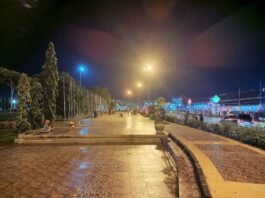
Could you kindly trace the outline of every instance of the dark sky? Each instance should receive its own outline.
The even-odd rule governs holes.
[[[83,79],[83,83],[88,86],[98,85],[108,87],[114,97],[124,97],[124,91],[128,88],[133,88],[136,81],[146,81],[141,68],[147,64],[152,64],[154,69],[151,79],[151,93],[152,97],[163,96],[169,98],[173,96],[186,95],[194,98],[235,91],[239,88],[244,89],[258,88],[260,80],[265,84],[265,10],[260,1],[217,0],[123,0],[7,0],[0,0],[0,65],[32,74],[39,73],[44,62],[45,51],[50,40],[55,43],[58,60],[59,71],[67,71],[78,80],[77,64],[87,64],[88,70]]]

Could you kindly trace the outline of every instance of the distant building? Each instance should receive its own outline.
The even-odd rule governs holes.
[[[222,114],[226,112],[236,111],[243,112],[249,112],[247,113],[260,111],[265,109],[265,98],[263,94],[265,95],[261,90],[254,90],[240,91],[240,90],[237,92],[227,93],[216,95],[210,98],[208,101],[206,100],[192,103],[189,107],[191,111],[211,111],[211,113],[216,114]]]

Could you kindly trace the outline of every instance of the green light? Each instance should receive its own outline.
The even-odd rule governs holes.
[[[216,95],[212,98],[212,102],[217,103],[220,101],[220,97],[217,95]]]

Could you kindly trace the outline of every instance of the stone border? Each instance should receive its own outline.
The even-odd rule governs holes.
[[[20,144],[80,144],[133,144],[154,144],[161,143],[161,142],[160,138],[165,137],[167,137],[163,134],[155,134],[153,135],[105,135],[81,136],[66,136],[62,135],[54,136],[25,135],[21,135],[17,138],[15,139],[15,143]]]
[[[192,165],[194,169],[195,177],[196,180],[202,197],[207,198],[212,198],[212,196],[210,192],[207,184],[201,167],[197,159],[190,149],[180,140],[178,139],[174,136],[169,133],[169,138],[171,138],[183,151],[188,157],[191,162]]]

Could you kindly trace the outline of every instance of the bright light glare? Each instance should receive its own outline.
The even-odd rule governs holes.
[[[80,72],[84,72],[85,70],[85,65],[80,65],[79,64],[78,69]]]
[[[18,102],[16,100],[12,100],[12,103],[15,104]]]
[[[152,65],[148,65],[147,68],[148,71],[151,71],[152,69]]]
[[[138,88],[142,87],[142,83],[138,82],[137,85],[137,87],[140,87]]]
[[[132,93],[131,89],[130,91],[129,89],[127,92],[128,95],[131,95]]]
[[[142,71],[146,71],[149,72],[153,70],[153,66],[152,65],[148,65],[142,69],[144,70]]]

